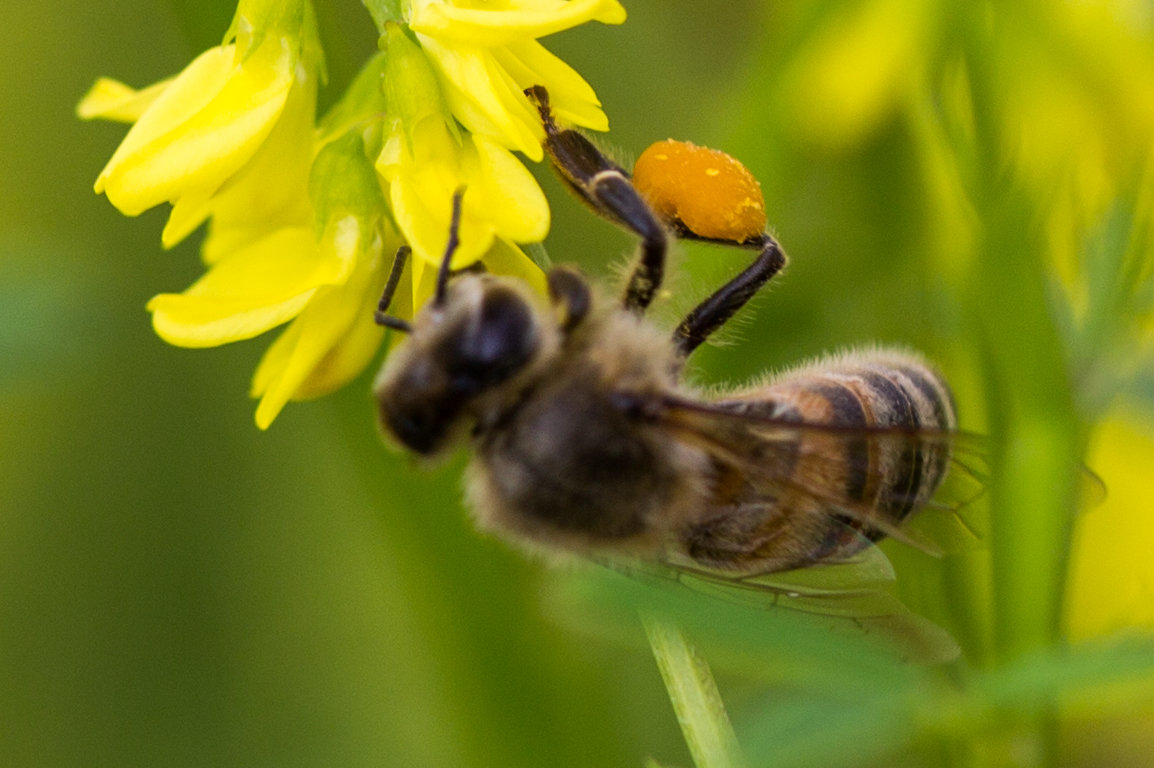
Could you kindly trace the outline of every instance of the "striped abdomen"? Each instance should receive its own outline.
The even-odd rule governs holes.
[[[928,502],[944,478],[949,460],[949,435],[957,426],[951,393],[942,378],[919,357],[901,352],[876,350],[833,357],[789,371],[759,386],[727,396],[716,404],[752,417],[802,424],[796,432],[769,429],[760,461],[765,471],[743,471],[743,491],[726,495],[717,493],[715,511],[686,534],[687,554],[701,562],[726,567],[784,570],[845,556],[895,530],[911,512]],[[745,547],[734,547],[735,525],[744,529]],[[720,470],[721,477],[733,474],[733,467]],[[732,476],[724,483],[733,488]]]

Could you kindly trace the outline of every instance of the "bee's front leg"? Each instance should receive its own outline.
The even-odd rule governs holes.
[[[589,285],[586,281],[576,270],[566,267],[555,267],[548,272],[546,276],[548,290],[553,304],[561,313],[558,322],[563,332],[568,333],[578,326],[587,315],[592,305],[592,297]]]

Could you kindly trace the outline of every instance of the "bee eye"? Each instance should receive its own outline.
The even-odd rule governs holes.
[[[524,300],[515,292],[502,288],[494,288],[485,293],[477,313],[466,330],[453,338],[451,343],[444,351],[443,365],[450,378],[452,388],[460,395],[473,394],[506,380],[524,367],[532,358],[538,346],[538,334],[533,314]]]
[[[402,444],[419,454],[428,455],[439,449],[447,438],[463,406],[461,399],[453,393],[443,371],[428,359],[417,359],[409,362],[399,375],[377,391],[380,422]]]
[[[456,415],[456,411],[451,409],[435,410],[432,406],[422,408],[399,409],[388,411],[383,409],[381,414],[383,422],[396,437],[409,448],[419,454],[429,454],[439,447],[452,422],[452,418]]]

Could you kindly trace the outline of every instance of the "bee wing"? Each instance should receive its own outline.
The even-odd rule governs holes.
[[[958,431],[925,428],[859,427],[800,421],[735,411],[715,404],[665,396],[651,410],[679,439],[702,448],[752,486],[763,490],[766,499],[773,499],[784,491],[809,500],[833,517],[842,518],[935,556],[971,545],[981,538],[960,515],[960,511],[986,490],[985,449],[981,436]],[[911,455],[948,463],[952,502],[937,502],[922,498],[919,486],[911,484],[907,489],[886,489],[888,506],[905,510],[898,521],[878,514],[874,501],[856,501],[819,479],[844,475],[846,457],[828,449],[831,444],[856,442],[861,450],[870,454]],[[948,525],[936,525],[933,532],[905,523],[918,506],[945,510],[951,519]],[[807,473],[796,475],[789,468],[804,464]],[[815,564],[838,562],[837,552],[831,552],[832,560],[817,560]]]
[[[902,521],[878,517],[875,503],[854,500],[822,478],[844,476],[846,458],[828,450],[830,445],[855,440],[872,454],[901,455],[904,450],[926,459],[949,461],[952,469],[983,486],[981,438],[961,432],[935,429],[855,427],[806,422],[735,411],[716,404],[669,397],[643,401],[644,412],[682,442],[703,448],[744,485],[742,504],[774,504],[785,491],[827,514],[826,526],[842,543],[793,570],[752,572],[747,568],[713,568],[673,550],[657,562],[605,564],[643,578],[677,583],[698,592],[752,608],[778,608],[841,620],[839,624],[891,639],[911,658],[939,661],[953,659],[960,650],[947,631],[909,610],[893,593],[895,575],[888,557],[870,540],[880,533],[935,555],[956,548],[932,537],[924,537]],[[914,505],[928,506],[916,490],[889,489],[888,502],[912,513]],[[791,469],[804,462],[809,475],[799,475]],[[955,513],[959,507],[944,505],[945,509]],[[967,536],[974,536],[959,518]]]
[[[734,603],[760,609],[779,608],[819,615],[853,618],[887,617],[909,612],[888,590],[894,581],[893,568],[878,547],[867,547],[852,558],[786,572],[752,573],[709,568],[677,555],[655,560],[632,560],[595,558],[601,565],[645,581],[677,583],[694,591]]]
[[[909,612],[890,592],[895,579],[893,568],[885,554],[862,537],[862,548],[852,557],[789,571],[753,573],[706,568],[683,556],[674,554],[664,559],[661,564],[676,574],[676,579],[693,590],[754,607],[768,607],[777,606],[808,613],[858,618],[891,616]]]
[[[912,612],[889,591],[895,575],[888,559],[878,547],[868,546],[851,558],[787,572],[754,574],[708,569],[684,559],[649,561],[597,560],[600,564],[644,581],[660,583],[675,583],[704,595],[757,610],[784,609],[831,620],[830,628],[884,638],[907,659],[925,663],[950,662],[960,654],[960,649],[953,637],[943,628]]]

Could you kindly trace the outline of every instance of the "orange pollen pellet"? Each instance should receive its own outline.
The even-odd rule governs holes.
[[[655,143],[643,152],[634,166],[633,181],[639,192],[660,216],[670,223],[679,224],[699,237],[739,242],[761,235],[766,230],[767,220],[764,201],[758,181],[739,161],[724,152],[670,139]]]

